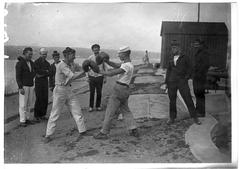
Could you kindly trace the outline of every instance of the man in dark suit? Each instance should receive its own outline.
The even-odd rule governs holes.
[[[49,87],[52,92],[55,86],[55,80],[56,66],[59,62],[60,64],[60,54],[56,51],[54,51],[52,55],[54,61],[50,66],[50,70],[49,83]]]
[[[204,42],[198,39],[196,39],[193,45],[197,50],[194,57],[195,57],[195,62],[193,70],[193,86],[194,92],[196,99],[196,109],[198,117],[205,117],[205,86],[207,75],[208,70],[209,66],[209,53],[207,52],[207,48],[204,43]]]
[[[181,50],[180,45],[178,41],[175,40],[171,42],[171,48],[172,54],[169,60],[166,77],[166,82],[168,89],[168,94],[170,101],[170,118],[168,122],[166,123],[170,124],[174,123],[177,116],[176,100],[177,96],[177,91],[178,89],[187,107],[191,117],[194,121],[196,124],[200,125],[201,123],[198,119],[192,98],[190,92],[190,90],[188,84],[188,80],[190,77],[191,68],[191,64],[189,58],[181,53]]]
[[[47,112],[48,100],[48,79],[50,72],[50,65],[48,61],[46,59],[48,51],[44,48],[41,48],[40,51],[40,56],[35,62],[36,74],[35,83],[36,101],[35,100],[34,114],[36,121],[44,120],[48,120],[47,119],[45,116]]]
[[[23,50],[23,56],[18,57],[18,61],[15,68],[16,70],[16,80],[18,85],[19,91],[19,109],[20,121],[20,125],[21,127],[25,127],[29,124],[34,124],[30,120],[30,111],[33,107],[34,89],[34,84],[33,80],[35,76],[34,64],[32,60],[31,60],[33,53],[32,47],[28,47]]]

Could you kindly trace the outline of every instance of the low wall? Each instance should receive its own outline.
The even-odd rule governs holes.
[[[15,66],[17,62],[17,60],[4,60],[4,71],[5,89],[5,95],[10,95],[18,92],[18,87],[16,81],[16,77]],[[142,60],[140,59],[137,59],[132,61],[132,63],[135,65],[142,64]],[[81,65],[82,65],[82,62],[86,59],[82,58],[76,58],[75,61],[77,63]],[[120,62],[118,57],[114,58],[110,59],[115,62]],[[157,59],[149,60],[152,61],[153,63],[158,61],[157,60]],[[50,63],[54,62],[53,61],[52,59],[47,61]]]

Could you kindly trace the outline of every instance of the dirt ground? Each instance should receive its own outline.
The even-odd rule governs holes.
[[[25,128],[16,127],[4,135],[4,159],[5,163],[106,163],[179,163],[196,163],[200,162],[191,154],[189,147],[185,143],[184,137],[187,130],[192,123],[190,119],[181,120],[170,126],[166,124],[167,119],[150,119],[144,118],[140,119],[136,119],[140,133],[140,138],[136,138],[129,136],[123,121],[116,121],[110,134],[110,138],[107,140],[96,140],[91,136],[87,136],[80,140],[78,140],[78,133],[76,129],[75,123],[70,114],[65,108],[57,123],[57,129],[54,135],[54,139],[49,144],[43,144],[42,137],[45,133],[47,121],[31,125]],[[87,104],[89,92],[80,96],[81,103],[85,103],[82,107],[86,122],[86,126],[92,135],[96,133],[100,130],[104,116],[105,111],[96,111],[91,113],[87,111]],[[103,107],[106,107],[107,99],[111,92],[112,87],[114,83],[114,78],[109,78],[108,81],[103,90]],[[150,85],[138,86],[137,87],[144,90],[140,93],[147,93],[151,91],[155,93],[156,91],[154,84]],[[51,107],[49,104],[48,113],[49,114]],[[137,89],[134,92],[138,93]]]
[[[75,124],[70,114],[65,109],[57,124],[57,129],[53,140],[47,144],[42,143],[42,136],[45,132],[47,122],[40,123],[23,128],[19,127],[12,131],[5,134],[5,148],[4,153],[5,159],[5,163],[100,163],[104,162],[119,163],[137,163],[141,162],[162,163],[195,163],[199,162],[192,154],[189,149],[188,145],[185,145],[184,134],[188,128],[193,123],[188,119],[176,123],[175,125],[168,126],[165,119],[139,119],[137,120],[141,135],[139,139],[129,136],[122,121],[116,121],[116,123],[111,131],[110,138],[107,140],[96,140],[91,136],[87,136],[80,140],[76,138],[78,133],[75,127]],[[104,111],[88,113],[85,109],[83,112],[86,119],[86,124],[91,134],[95,134],[99,131],[104,115]]]

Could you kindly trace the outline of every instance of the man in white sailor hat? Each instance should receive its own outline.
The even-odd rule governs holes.
[[[119,113],[121,113],[131,136],[138,137],[139,137],[139,135],[136,124],[134,120],[133,115],[128,106],[128,100],[130,92],[129,85],[131,81],[133,74],[134,67],[132,63],[131,62],[130,56],[131,52],[130,48],[127,46],[125,46],[120,48],[118,52],[118,56],[122,63],[121,64],[113,62],[108,59],[103,60],[107,63],[107,64],[113,67],[114,69],[106,72],[100,71],[100,73],[106,76],[113,76],[118,75],[118,79],[116,82],[115,86],[113,87],[113,91],[108,102],[104,120],[102,128],[99,133],[94,136],[95,139],[107,139],[109,134],[112,120],[118,117]]]

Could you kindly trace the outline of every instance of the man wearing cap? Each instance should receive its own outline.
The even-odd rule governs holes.
[[[56,66],[59,62],[60,64],[60,54],[56,51],[54,51],[52,55],[54,61],[50,66],[50,70],[49,83],[49,87],[52,92],[55,86],[55,80]]]
[[[195,62],[193,70],[193,86],[194,92],[196,99],[196,109],[198,117],[205,117],[205,86],[207,75],[208,70],[209,66],[209,54],[206,49],[208,49],[207,48],[204,43],[204,42],[199,39],[196,39],[193,45],[194,45],[194,48],[196,48],[195,58],[194,60]]]
[[[168,122],[166,123],[170,124],[174,123],[177,116],[176,100],[177,96],[177,91],[178,89],[185,103],[186,104],[191,117],[194,121],[194,122],[199,125],[202,123],[198,120],[197,116],[193,101],[191,96],[190,91],[188,84],[188,80],[190,77],[191,70],[191,66],[190,59],[186,56],[181,53],[180,45],[178,41],[174,40],[171,43],[171,50],[172,54],[169,59],[169,62],[167,70],[166,77],[165,81],[168,88],[168,94],[170,101],[170,118]]]
[[[78,140],[87,135],[86,129],[84,121],[84,117],[81,110],[80,103],[79,99],[77,95],[74,91],[71,84],[74,80],[84,77],[85,77],[85,72],[75,72],[75,68],[74,64],[75,54],[76,51],[73,49],[68,47],[63,51],[64,59],[57,65],[56,69],[55,82],[55,87],[53,91],[53,103],[52,108],[48,122],[46,132],[46,134],[44,138],[44,142],[47,143],[52,140],[52,135],[54,134],[56,127],[56,122],[58,119],[65,104],[69,108],[72,115],[76,123],[78,130],[79,133]]]
[[[47,120],[46,116],[48,104],[48,78],[50,74],[50,65],[48,61],[46,60],[48,51],[44,48],[40,48],[39,52],[40,56],[35,62],[36,74],[35,83],[36,101],[35,100],[34,115],[37,122],[38,122],[41,120]]]
[[[35,76],[35,70],[33,61],[31,60],[33,53],[32,47],[28,47],[23,50],[23,56],[18,57],[18,61],[15,67],[16,71],[16,79],[19,90],[19,109],[20,121],[20,125],[21,127],[25,127],[29,124],[34,124],[30,120],[30,111],[33,106],[34,88],[34,84],[33,80]]]
[[[102,74],[96,73],[92,70],[90,70],[87,74],[88,79],[89,83],[90,94],[89,107],[89,112],[93,111],[94,103],[95,91],[96,89],[96,104],[95,106],[97,111],[101,111],[102,110],[101,105],[102,90],[103,84],[104,83],[106,82],[106,79]],[[93,55],[89,56],[89,58],[88,59],[92,61],[97,62],[97,58],[99,57],[100,49],[100,45],[96,44],[95,44],[91,46],[92,52],[93,50]],[[104,62],[103,62],[98,65],[100,69],[101,70],[105,70],[106,66]]]
[[[139,137],[139,134],[134,120],[133,115],[128,106],[128,100],[130,92],[129,85],[131,81],[133,73],[134,67],[132,63],[131,62],[130,55],[131,51],[129,47],[125,46],[119,49],[118,56],[122,63],[121,64],[112,62],[107,59],[108,60],[105,60],[106,63],[114,68],[113,70],[105,72],[104,71],[100,72],[102,74],[107,76],[111,76],[118,75],[118,81],[117,79],[115,86],[114,84],[113,90],[108,102],[104,120],[102,128],[99,133],[94,136],[95,139],[107,139],[109,134],[112,121],[118,117],[119,113],[121,113],[122,114],[130,135],[135,137]]]

